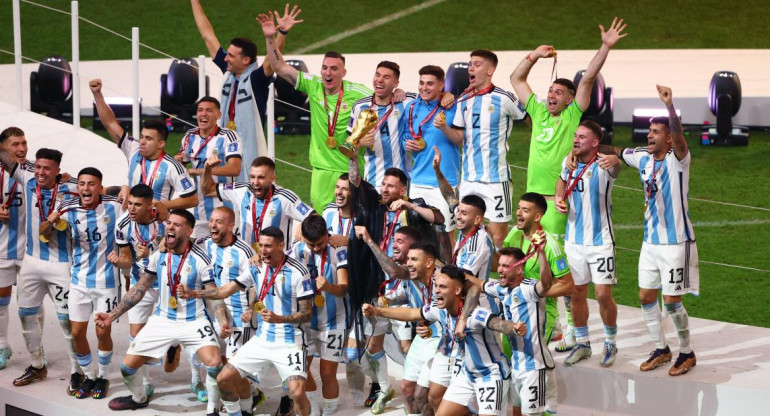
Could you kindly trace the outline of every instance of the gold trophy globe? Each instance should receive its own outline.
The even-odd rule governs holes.
[[[347,139],[338,149],[347,157],[352,160],[356,157],[357,153],[358,144],[360,140],[376,127],[378,120],[377,112],[370,109],[362,110],[357,119],[356,125],[351,135]]]

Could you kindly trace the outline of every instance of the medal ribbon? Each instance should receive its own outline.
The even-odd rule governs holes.
[[[148,246],[148,245],[151,241],[155,240],[157,234],[158,228],[157,223],[154,222],[150,223],[155,225],[153,232],[151,236],[148,240],[144,240],[142,236],[137,222],[134,222],[135,234],[141,245]],[[151,224],[147,224],[148,226]]]
[[[315,284],[315,279],[321,275],[325,276],[325,265],[329,248],[327,244],[327,246],[322,253],[321,256],[320,268],[315,268],[315,253],[311,251],[311,257],[313,266],[312,268],[315,272],[314,271],[315,276],[311,276],[313,279],[313,290],[315,294],[319,293]]]
[[[586,163],[582,170],[578,174],[573,181],[572,176],[574,170],[570,170],[569,174],[567,184],[568,182],[568,186],[563,193],[562,200],[566,201],[569,196],[572,192],[584,174],[591,165],[597,161],[598,157],[597,154],[590,162]]]
[[[145,174],[146,167],[145,169],[147,158],[142,157],[140,165],[141,171],[141,181],[152,188],[154,182],[155,176],[165,156],[165,151],[162,150],[160,155],[157,160],[151,172],[149,182],[147,181],[146,172]]]
[[[531,241],[526,254],[525,257],[513,264],[511,267],[515,267],[524,264],[531,258],[536,254],[536,247]],[[521,247],[523,246],[524,238],[524,234],[522,233],[520,244],[520,248]],[[542,227],[539,227],[538,230],[542,229]],[[542,243],[545,244],[545,242]]]
[[[278,274],[282,268],[286,261],[287,258],[284,254],[284,257],[280,264],[273,270],[273,272],[268,275],[268,279],[264,281],[260,290],[258,297],[258,301],[263,301],[267,294],[274,284]]]
[[[192,157],[191,159],[197,159],[198,156],[205,147],[211,140],[212,138],[218,134],[220,129],[216,125],[212,132],[202,143],[197,151]],[[200,135],[200,128],[196,134]],[[185,145],[185,150],[187,150],[186,147]]]
[[[449,368],[451,368],[452,358],[452,352],[456,340],[455,331],[459,318],[462,314],[464,303],[462,299],[460,299],[457,316],[453,318],[447,311],[448,320],[447,321],[447,325],[449,333],[449,338],[451,342],[449,345],[449,353],[450,359],[449,364]],[[452,325],[448,325],[451,323]]]
[[[232,94],[230,102],[228,108],[228,116],[230,121],[234,122],[235,112],[235,106],[237,99],[237,91],[239,84],[239,80],[235,79],[232,86]]]
[[[379,286],[378,292],[380,297],[381,296],[386,296],[390,295],[396,291],[399,286],[401,282],[401,279],[397,279],[393,278],[395,279],[391,279],[383,281]],[[385,294],[384,290],[386,286],[395,281],[396,283],[391,290],[386,293]]]
[[[1,163],[0,166],[0,204],[8,208],[8,204],[13,198],[15,194],[18,185],[18,181],[15,181],[10,190],[7,200],[3,201],[2,189],[4,189],[4,182],[5,170]],[[10,181],[10,174],[9,179]]]
[[[171,270],[173,262],[173,254],[171,250],[168,251],[166,262],[167,278],[168,283],[170,291],[172,297],[176,298],[176,290],[179,283],[180,278],[183,265],[188,255],[192,245],[188,244],[186,248],[180,259],[179,264],[174,274],[172,276]]]
[[[490,84],[490,86],[481,90],[474,92],[472,87],[468,87],[462,94],[460,98],[459,97],[457,101],[458,103],[469,100],[475,97],[475,96],[487,94],[495,88],[494,84]]]
[[[655,166],[656,161],[653,158],[653,172],[648,181],[648,184],[645,201],[645,207],[647,206],[651,197],[652,189],[653,189],[654,181],[658,172],[665,162],[665,160],[660,161],[661,162],[656,169]]]
[[[394,233],[396,225],[397,225],[399,216],[403,210],[399,209],[395,213],[394,219],[388,228],[388,231],[383,235],[381,240],[380,245],[381,250],[387,254],[387,248],[390,241]],[[388,211],[385,211],[384,218],[384,225],[388,225]]]
[[[558,78],[557,65],[557,56],[555,50],[554,53],[553,59],[554,59],[552,68],[551,79],[554,80]]]
[[[53,189],[51,192],[51,204],[47,213],[45,211],[41,187],[38,181],[35,189],[38,203],[39,214],[40,218],[39,217],[40,222],[46,221],[48,217],[54,210],[59,187],[58,184],[54,185]]]
[[[418,128],[418,132],[416,135],[413,128],[413,112],[414,108],[418,101],[416,101],[411,104],[409,112],[409,130],[411,135],[413,139],[417,139],[422,137],[422,127],[437,113],[440,108],[440,104],[437,100],[436,106],[419,124]]]
[[[391,95],[391,100],[387,110],[384,116],[381,118],[379,120],[375,131],[379,131],[384,122],[388,119],[392,112],[394,108],[393,98]],[[374,96],[372,96],[372,103],[371,107],[375,107],[379,106],[374,102]]]
[[[459,253],[464,246],[470,238],[471,238],[478,232],[481,227],[477,227],[472,233],[467,236],[464,236],[463,238],[460,242],[456,250],[454,251],[452,259],[452,264],[456,264],[457,257]]]
[[[349,236],[350,229],[353,222],[352,214],[348,219],[348,224],[346,228],[344,235],[343,232],[343,218],[341,215],[341,211],[342,210],[338,209],[337,218],[338,216],[338,234],[341,235]]]
[[[338,94],[337,99],[335,110],[333,117],[328,120],[327,125],[328,133],[328,137],[333,137],[336,129],[336,125],[338,120],[339,112],[344,94],[344,84],[340,86],[340,90]],[[324,107],[328,118],[329,110],[328,112],[327,95],[324,88]]]
[[[271,185],[266,198],[265,198],[260,216],[257,222],[256,209],[256,196],[252,202],[252,218],[254,241],[258,242],[262,224],[267,208],[271,201],[273,192],[273,185]]]

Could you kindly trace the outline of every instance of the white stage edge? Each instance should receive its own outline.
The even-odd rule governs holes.
[[[715,124],[715,118],[708,110],[707,97],[710,80],[715,71],[726,70],[738,73],[742,84],[742,107],[733,122],[738,125],[770,126],[770,119],[764,116],[770,108],[770,74],[765,70],[770,64],[770,50],[762,49],[722,50],[709,49],[687,50],[666,49],[654,50],[612,50],[602,72],[606,84],[615,90],[615,123],[630,123],[634,108],[662,107],[655,88],[655,83],[672,87],[675,103],[680,110],[685,124],[701,124],[705,119]],[[408,91],[417,91],[418,71],[423,65],[434,64],[446,69],[452,63],[469,61],[468,52],[427,52],[414,53],[347,54],[347,79],[370,86],[376,64],[385,59],[399,63],[401,67],[400,87]],[[131,60],[110,61],[80,61],[80,73],[83,78],[80,86],[83,115],[91,114],[91,95],[86,80],[93,78],[103,78],[107,96],[131,96]],[[154,114],[147,106],[160,107],[160,76],[168,70],[171,59],[144,59],[140,66],[140,94],[144,104],[143,113]],[[572,79],[577,71],[585,68],[596,50],[559,50],[557,71],[560,76]],[[514,68],[530,51],[498,51],[499,63],[493,82],[505,90],[512,90],[509,77]],[[544,96],[550,84],[552,59],[544,59],[533,68],[529,80],[535,93]],[[0,101],[16,103],[16,87],[13,65],[0,65]],[[210,94],[218,98],[223,77],[212,61],[206,60],[206,72],[210,79]],[[286,55],[287,59],[304,60],[312,74],[320,71],[322,55]],[[38,64],[23,64],[24,107],[29,109],[29,74],[38,69]],[[258,43],[260,50],[264,49],[263,43]]]

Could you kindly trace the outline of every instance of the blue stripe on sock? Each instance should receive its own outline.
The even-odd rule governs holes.
[[[39,307],[25,308],[20,307],[18,311],[19,316],[21,317],[30,316],[34,316],[38,315],[39,311]]]
[[[642,307],[643,309],[648,310],[652,309],[653,308],[658,307],[658,305],[657,301],[649,304],[643,304]]]
[[[59,321],[69,321],[69,314],[57,313],[57,317]]]
[[[7,306],[9,305],[11,300],[11,296],[6,296],[8,297],[0,297],[0,307]]]
[[[138,370],[127,366],[121,362],[120,369],[122,376],[131,376],[136,374]]]
[[[372,357],[376,360],[378,360],[385,356],[385,353],[387,353],[383,350],[374,354],[372,354]]]
[[[221,364],[219,365],[214,367],[206,366],[206,373],[213,378],[216,379],[218,375],[223,367]]]
[[[102,351],[101,350],[98,354],[98,361],[100,365],[107,365],[111,363],[111,360],[113,355],[112,351],[109,351],[107,355],[102,355]]]
[[[92,356],[89,352],[89,354],[84,354],[76,353],[77,362],[81,367],[85,367],[89,366],[92,362]]]
[[[675,313],[683,307],[681,302],[678,302],[674,303],[665,303],[665,307],[667,311],[671,314]]]

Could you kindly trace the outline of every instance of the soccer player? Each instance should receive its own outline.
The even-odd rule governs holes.
[[[151,254],[146,267],[138,281],[109,313],[96,313],[95,323],[102,328],[109,327],[113,321],[139,303],[157,279],[161,279],[158,303],[155,312],[130,346],[121,365],[122,378],[131,395],[114,398],[108,403],[111,410],[133,410],[146,407],[150,400],[137,375],[138,369],[149,361],[159,359],[164,356],[171,345],[177,343],[198,354],[207,371],[206,385],[210,397],[216,397],[216,378],[222,368],[218,338],[210,322],[202,300],[181,298],[179,287],[215,289],[214,274],[210,259],[203,250],[190,242],[195,219],[187,210],[176,209],[170,212],[166,223],[165,238],[167,252],[156,251]],[[227,309],[223,302],[215,302],[213,308],[217,321],[228,322]]]
[[[333,202],[329,203],[323,211],[322,215],[327,225],[327,229],[333,240],[340,237],[344,237],[344,245],[349,238],[353,220],[352,206],[350,196],[350,190],[349,177],[348,173],[341,174],[335,185],[335,189],[334,194],[335,198]]]
[[[127,210],[117,221],[118,225],[115,231],[115,241],[119,252],[111,251],[107,257],[108,261],[123,269],[130,269],[130,276],[126,286],[127,290],[138,284],[142,271],[146,268],[151,254],[157,250],[161,239],[165,234],[165,223],[158,221],[154,218],[152,209],[153,191],[147,184],[136,184],[130,191],[128,199]],[[158,299],[159,284],[157,280],[147,290],[141,301],[128,311],[129,329],[129,339],[132,344],[140,330],[145,326],[153,313]],[[146,366],[142,366],[139,370],[142,374],[142,382],[148,397],[152,395],[154,388],[151,382]]]
[[[267,157],[258,157],[250,164],[249,183],[239,182],[228,184],[214,182],[211,172],[213,167],[218,165],[220,161],[217,155],[212,155],[207,161],[204,167],[202,186],[205,195],[218,197],[221,201],[229,203],[238,208],[240,221],[238,225],[241,238],[257,250],[261,230],[270,226],[278,227],[290,241],[292,221],[302,221],[313,212],[294,192],[276,185],[275,164],[273,160]]]
[[[572,152],[564,160],[561,176],[556,184],[557,200],[554,207],[560,212],[568,214],[564,248],[575,283],[575,290],[571,297],[571,310],[575,325],[576,345],[565,360],[565,365],[571,365],[591,356],[592,352],[589,341],[587,292],[589,283],[593,282],[601,316],[604,324],[605,344],[600,364],[605,367],[613,365],[617,351],[615,339],[617,331],[617,307],[612,295],[612,288],[617,282],[614,243],[611,215],[612,187],[620,169],[619,165],[607,169],[602,166],[609,163],[608,158],[597,154],[602,135],[601,125],[592,121],[582,121],[576,132]],[[567,164],[569,157],[578,158],[576,169],[568,169]]]
[[[71,366],[71,375],[67,390],[68,395],[74,395],[83,379],[73,346],[71,328],[67,303],[70,287],[70,242],[67,233],[55,231],[50,241],[43,241],[38,237],[40,225],[57,208],[57,204],[71,196],[76,191],[76,180],[71,180],[59,184],[62,153],[53,149],[42,148],[37,151],[34,166],[30,169],[28,164],[22,165],[4,150],[0,152],[0,161],[7,172],[20,184],[26,206],[25,219],[26,249],[18,279],[17,297],[23,335],[31,362],[22,375],[13,381],[14,386],[23,386],[46,378],[47,370],[42,351],[42,325],[38,318],[45,294],[49,296],[54,303],[60,325],[63,331]]]
[[[6,367],[7,361],[12,354],[11,348],[8,342],[8,327],[9,319],[8,310],[12,293],[12,288],[17,282],[17,278],[24,252],[24,246],[26,242],[26,234],[22,231],[24,227],[24,208],[23,190],[18,181],[14,180],[11,173],[0,163],[0,312],[0,370]],[[0,148],[20,165],[28,167],[26,157],[28,147],[24,132],[16,127],[9,127],[0,132]]]
[[[226,51],[221,45],[210,22],[204,12],[199,0],[191,0],[193,15],[199,32],[213,61],[225,76],[220,97],[220,101],[224,110],[218,117],[220,126],[237,132],[242,141],[242,155],[246,163],[239,168],[238,180],[245,182],[249,177],[249,163],[258,156],[266,156],[267,151],[264,134],[264,125],[266,121],[268,91],[274,72],[269,60],[264,60],[261,66],[257,66],[257,46],[252,40],[240,37],[233,38]],[[278,24],[277,48],[282,51],[288,34],[294,25],[303,21],[296,19],[302,10],[294,6],[291,12],[287,3],[284,15],[280,17],[275,13]]]
[[[247,320],[251,319],[252,310],[256,311],[258,326],[255,336],[238,350],[220,374],[217,380],[228,415],[237,416],[242,414],[238,401],[237,381],[245,377],[256,377],[261,380],[269,368],[275,367],[283,383],[287,384],[297,415],[309,416],[311,404],[306,395],[307,363],[303,332],[299,325],[312,319],[312,305],[314,294],[314,284],[306,268],[298,261],[284,254],[284,235],[276,226],[263,229],[259,239],[262,263],[256,275],[242,276],[222,287],[212,287],[202,291],[182,287],[181,296],[195,298],[222,299],[230,296],[238,290],[246,290],[253,286],[257,295],[248,311],[244,315]]]
[[[343,79],[346,73],[344,56],[337,52],[330,51],[325,54],[322,64],[321,77],[306,73],[302,73],[286,63],[277,47],[277,42],[274,38],[278,30],[273,21],[274,13],[260,14],[257,19],[261,24],[266,41],[268,58],[276,73],[299,91],[306,93],[310,104],[311,122],[311,139],[309,155],[313,169],[311,181],[311,204],[320,213],[326,205],[333,200],[334,185],[340,174],[348,171],[348,159],[336,148],[347,139],[347,129],[354,104],[360,99],[372,95],[372,91],[362,84],[354,83]]]
[[[525,114],[520,102],[513,94],[493,85],[492,78],[498,63],[497,54],[484,48],[471,52],[468,71],[470,86],[458,99],[457,110],[450,120],[451,128],[445,123],[439,124],[441,129],[448,138],[458,145],[462,146],[463,155],[462,176],[459,192],[460,198],[472,194],[482,197],[485,201],[487,210],[484,214],[489,221],[490,230],[496,247],[501,247],[508,230],[508,224],[512,217],[511,178],[506,157],[508,150],[508,139],[512,129],[514,120],[524,119]]]
[[[451,142],[442,130],[437,127],[437,120],[444,118],[454,118],[456,107],[452,105],[448,110],[441,107],[441,100],[444,93],[444,70],[437,66],[429,65],[419,69],[419,98],[410,103],[403,121],[406,125],[401,132],[402,141],[406,150],[412,152],[413,163],[409,193],[414,198],[421,198],[428,205],[438,208],[444,218],[444,231],[451,234],[455,227],[453,213],[440,193],[432,165],[436,147],[444,156],[440,168],[453,188],[459,184],[460,168],[460,159],[459,146]]]
[[[656,348],[640,367],[640,371],[650,371],[670,361],[673,357],[661,325],[661,312],[657,302],[658,290],[662,287],[663,301],[677,331],[680,347],[680,351],[675,363],[669,370],[669,375],[674,376],[685,374],[696,365],[696,357],[690,346],[690,335],[687,312],[682,304],[682,295],[688,293],[699,294],[698,255],[693,228],[689,216],[688,196],[689,192],[689,172],[691,157],[681,124],[672,100],[672,92],[670,88],[658,85],[657,89],[661,100],[668,110],[668,117],[656,117],[651,120],[647,146],[633,149],[615,150],[625,163],[639,171],[644,193],[644,237],[638,266],[640,291],[639,295],[644,319]]]
[[[313,357],[320,357],[320,374],[322,383],[323,405],[318,407],[318,395],[316,383],[308,368],[308,376],[307,394],[313,409],[311,413],[321,415],[314,410],[323,408],[323,414],[328,416],[336,412],[339,396],[339,385],[337,379],[337,371],[338,363],[343,361],[347,330],[349,303],[347,297],[348,286],[347,247],[334,248],[329,242],[329,235],[326,228],[326,223],[322,217],[314,215],[308,217],[302,222],[301,229],[303,241],[297,242],[291,249],[291,257],[297,260],[307,268],[314,282],[313,315],[310,321],[310,331],[306,341],[308,348],[308,366],[312,364]]]
[[[365,148],[364,157],[364,180],[374,184],[382,183],[385,170],[391,167],[396,167],[405,172],[410,172],[411,163],[400,140],[402,118],[405,117],[407,101],[411,101],[417,97],[414,93],[406,94],[406,100],[398,102],[394,101],[394,91],[399,84],[400,68],[395,62],[387,61],[381,61],[377,66],[373,80],[374,95],[359,99],[353,106],[347,130],[350,135],[353,131],[359,115],[363,110],[370,109],[377,112],[378,118],[377,125],[359,143],[360,147]]]
[[[164,147],[168,136],[168,130],[165,123],[161,120],[145,120],[139,139],[130,136],[119,124],[112,110],[106,102],[102,92],[102,80],[94,79],[89,82],[89,86],[93,94],[99,117],[112,139],[125,154],[128,162],[128,186],[132,187],[140,182],[150,186],[154,193],[154,200],[153,205],[157,210],[159,220],[166,220],[169,210],[193,208],[199,203],[194,183],[182,165],[164,151]]]
[[[198,127],[187,131],[182,141],[180,150],[175,158],[182,163],[190,163],[187,173],[195,180],[195,184],[198,191],[198,205],[193,211],[196,221],[196,228],[193,234],[193,239],[201,239],[209,235],[208,221],[214,209],[224,204],[214,196],[207,196],[203,194],[198,178],[203,173],[205,161],[212,155],[222,155],[220,164],[212,168],[212,175],[216,176],[217,183],[233,183],[240,174],[242,161],[242,146],[241,139],[235,131],[219,128],[216,123],[221,114],[219,101],[215,98],[206,96],[199,99],[196,104],[197,109],[196,116]],[[228,208],[232,208],[232,204],[228,204]]]

